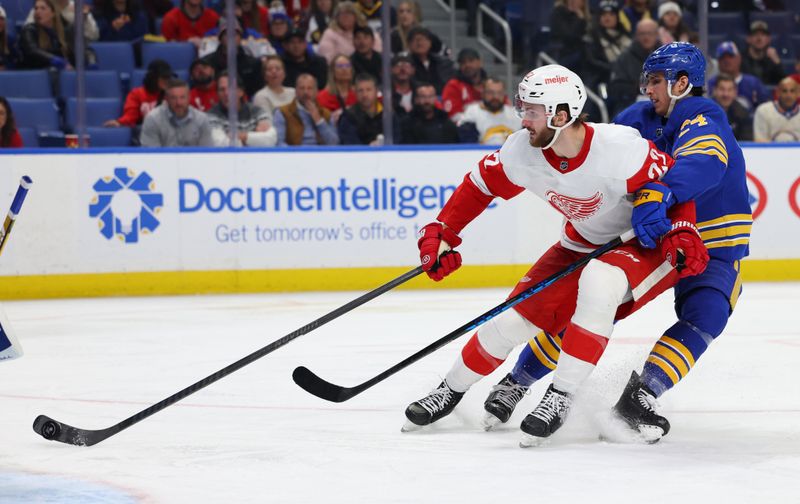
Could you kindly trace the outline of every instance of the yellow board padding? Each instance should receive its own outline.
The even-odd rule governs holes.
[[[316,291],[369,291],[412,269],[414,265],[403,267],[255,270],[144,272],[0,276],[0,300],[82,297],[244,293]],[[441,282],[433,282],[423,274],[400,287],[410,289],[456,288],[475,288],[496,287],[512,289],[529,268],[530,264],[508,265],[465,266]],[[743,260],[742,271],[744,281],[800,281],[800,259],[783,259],[779,260]]]

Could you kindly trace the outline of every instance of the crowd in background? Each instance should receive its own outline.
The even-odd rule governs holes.
[[[104,66],[93,50],[91,42],[130,42],[140,60],[142,43],[183,42],[192,44],[196,58],[182,70],[159,58],[150,61],[141,84],[133,86],[121,97],[119,114],[101,121],[105,129],[129,128],[134,146],[226,146],[233,142],[239,146],[339,145],[384,145],[383,114],[385,99],[391,99],[393,143],[416,144],[478,143],[499,144],[521,126],[506,95],[507,83],[486,72],[479,52],[466,48],[455,54],[423,22],[421,7],[415,0],[399,0],[389,14],[390,48],[382,47],[382,2],[378,0],[273,0],[236,0],[235,21],[226,21],[224,1],[183,0],[177,5],[167,0],[96,0],[83,9],[84,63],[90,71]],[[549,15],[549,40],[540,49],[581,75],[586,85],[603,97],[611,117],[640,98],[639,81],[643,60],[659,45],[674,41],[698,42],[695,1],[607,0],[555,0]],[[774,47],[769,23],[754,19],[740,40],[722,40],[709,49],[707,94],[724,108],[739,140],[800,141],[800,67],[789,66]],[[43,68],[55,87],[58,73],[75,69],[75,8],[73,0],[35,0],[23,19],[10,19],[1,3],[20,0],[0,0],[0,73]],[[0,86],[0,126],[0,147],[21,146],[25,143],[15,125],[13,97]],[[227,31],[235,31],[236,89],[237,130],[230,134],[228,93],[233,80],[227,71]],[[391,97],[382,97],[383,58],[390,58]],[[762,8],[784,9],[774,2],[759,2]],[[509,7],[490,1],[501,13]]]

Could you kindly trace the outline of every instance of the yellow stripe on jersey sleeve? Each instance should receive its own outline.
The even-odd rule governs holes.
[[[709,227],[716,226],[720,224],[736,222],[747,222],[752,223],[752,214],[730,214],[719,217],[711,220],[699,222],[695,225],[702,231],[704,228]]]
[[[715,135],[707,135],[695,138],[685,143],[674,151],[673,157],[685,156],[695,154],[700,154],[713,155],[717,157],[727,166],[728,160],[728,155],[726,147],[720,138]]]
[[[729,237],[746,234],[750,235],[752,224],[748,224],[746,225],[734,225],[701,232],[700,231],[701,239],[705,240],[709,240],[718,238]]]
[[[728,240],[724,240],[716,242],[710,243],[705,243],[706,248],[708,249],[726,247],[732,247],[742,245],[747,245],[749,242],[749,237],[745,237],[743,238],[734,239]]]

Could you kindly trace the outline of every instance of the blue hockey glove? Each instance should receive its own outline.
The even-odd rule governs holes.
[[[651,182],[646,184],[636,192],[631,221],[633,229],[641,245],[646,248],[651,249],[655,248],[659,239],[671,230],[671,222],[667,215],[667,210],[676,202],[672,192],[667,186],[659,182]]]

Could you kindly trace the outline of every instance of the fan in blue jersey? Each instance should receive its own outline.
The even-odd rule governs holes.
[[[698,230],[711,258],[702,274],[682,278],[675,288],[675,306],[679,321],[665,331],[650,353],[640,376],[635,371],[613,410],[632,428],[650,443],[656,441],[670,430],[668,421],[654,411],[655,400],[685,377],[713,340],[721,334],[741,292],[740,260],[747,255],[752,218],[746,181],[744,157],[722,109],[713,101],[702,97],[705,80],[705,59],[699,49],[688,43],[671,43],[658,48],[645,60],[640,89],[649,98],[649,102],[638,102],[619,114],[613,122],[632,126],[675,159],[673,167],[657,182],[644,186],[633,210],[632,225],[641,244],[652,248],[670,228],[665,211],[676,202],[695,200]],[[517,403],[531,384],[554,369],[560,353],[560,335],[540,333],[522,352],[512,372],[496,386],[485,402],[487,428],[501,421],[506,422]]]

